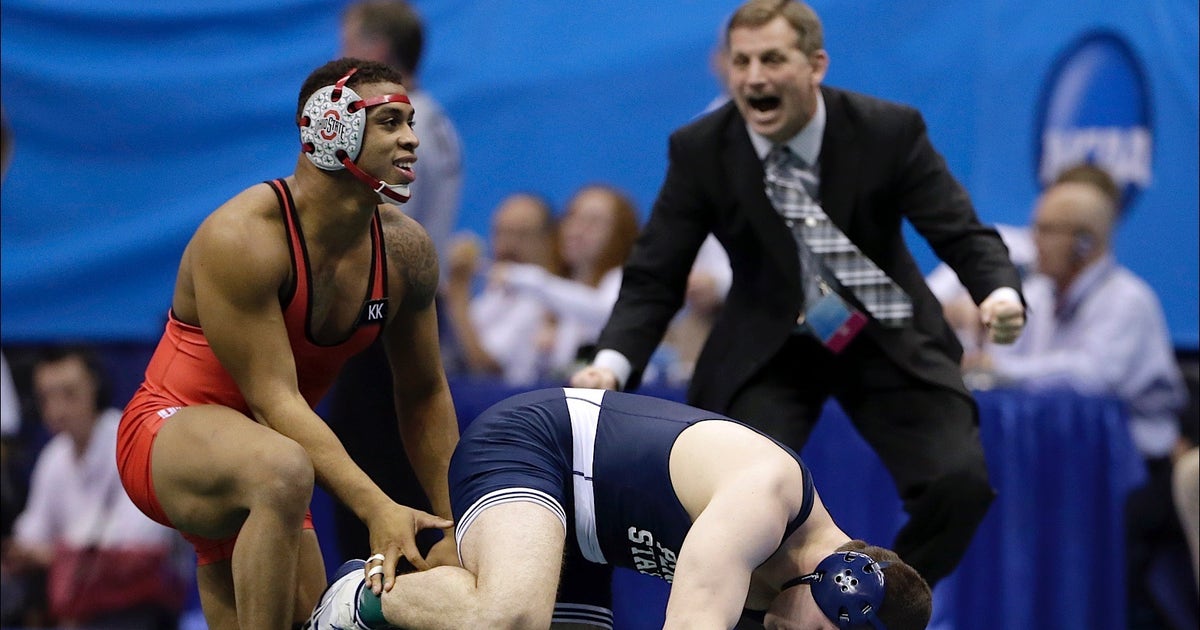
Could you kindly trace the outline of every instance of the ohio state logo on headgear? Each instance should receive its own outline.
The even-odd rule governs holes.
[[[356,92],[342,84],[348,76],[337,84],[324,87],[316,91],[307,101],[303,110],[300,125],[301,142],[305,147],[307,156],[318,167],[327,170],[339,170],[345,167],[338,153],[343,152],[351,161],[356,158],[361,148],[366,115],[364,107],[352,108],[351,104],[362,100]]]
[[[330,109],[326,112],[323,118],[319,119],[313,123],[314,130],[324,139],[328,141],[333,141],[346,129],[346,125],[340,121],[340,115],[337,110]]]

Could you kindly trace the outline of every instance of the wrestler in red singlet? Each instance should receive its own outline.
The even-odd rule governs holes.
[[[201,328],[178,320],[170,311],[165,331],[148,365],[143,382],[124,410],[118,434],[117,461],[123,484],[134,503],[146,514],[162,524],[173,527],[155,495],[151,474],[151,457],[153,442],[160,427],[182,406],[216,404],[234,409],[249,417],[250,411],[242,393],[210,348]],[[283,179],[269,181],[279,200],[287,231],[295,281],[291,294],[282,304],[285,323],[296,366],[299,391],[311,407],[315,406],[330,387],[345,361],[371,344],[380,333],[387,312],[381,306],[386,299],[386,263],[379,214],[372,219],[372,251],[371,280],[359,324],[344,341],[333,345],[321,345],[315,342],[307,327],[311,297],[307,252],[290,191]],[[234,538],[218,541],[182,533],[196,548],[199,564],[205,564],[231,558]],[[312,528],[311,512],[305,519],[305,528]]]

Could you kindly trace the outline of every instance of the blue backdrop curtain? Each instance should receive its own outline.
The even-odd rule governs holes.
[[[248,185],[290,172],[298,153],[293,118],[298,87],[310,70],[336,55],[340,0],[176,0],[165,4],[126,0],[5,0],[0,7],[0,87],[17,148],[2,194],[0,335],[5,343],[69,339],[153,342],[161,330],[178,260],[188,237],[206,214]],[[911,104],[924,111],[932,137],[988,222],[1025,223],[1036,191],[1039,104],[1057,61],[1079,38],[1098,30],[1113,32],[1126,44],[1144,77],[1151,144],[1149,182],[1130,208],[1116,240],[1117,255],[1160,292],[1176,344],[1194,348],[1198,341],[1198,13],[1196,0],[1148,0],[1144,2],[989,0],[978,2],[813,0],[825,26],[832,63],[826,82]],[[560,204],[579,186],[599,179],[626,188],[646,213],[664,173],[667,134],[700,112],[720,91],[709,64],[720,26],[736,2],[518,2],[511,0],[415,0],[430,28],[422,83],[456,119],[465,149],[466,183],[460,227],[484,233],[491,210],[506,193],[520,189],[539,191]],[[917,243],[918,260],[928,269],[936,261]]]

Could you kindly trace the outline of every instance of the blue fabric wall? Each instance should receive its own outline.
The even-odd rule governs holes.
[[[193,229],[221,202],[251,184],[290,172],[297,154],[293,118],[297,89],[308,72],[337,53],[337,22],[344,0],[177,0],[159,4],[132,0],[5,0],[0,7],[0,88],[16,142],[15,158],[2,190],[0,333],[5,343],[61,339],[155,341],[171,296],[177,259]],[[915,105],[925,113],[932,137],[989,222],[1025,223],[1038,185],[1035,175],[1039,101],[1057,58],[1083,33],[1104,28],[1124,38],[1146,74],[1153,143],[1151,183],[1134,199],[1118,235],[1117,255],[1160,292],[1176,344],[1194,349],[1198,339],[1198,115],[1198,12],[1196,0],[1148,0],[1144,2],[992,0],[978,2],[813,0],[825,24],[832,65],[826,82]],[[415,0],[431,30],[422,83],[456,119],[465,149],[466,187],[460,226],[483,234],[490,211],[507,192],[534,189],[560,204],[580,185],[600,179],[626,188],[647,212],[663,175],[667,134],[703,109],[719,91],[707,63],[721,23],[735,2]],[[926,269],[936,262],[919,242],[913,246]]]

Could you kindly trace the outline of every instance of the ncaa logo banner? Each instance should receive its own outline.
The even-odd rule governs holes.
[[[1107,169],[1122,191],[1122,211],[1127,210],[1135,196],[1151,184],[1153,145],[1153,133],[1150,97],[1145,70],[1124,38],[1111,31],[1093,31],[1077,39],[1057,59],[1043,87],[1036,120],[1035,155],[1036,176],[1040,188],[1050,184],[1061,170],[1081,162],[1090,162]]]

